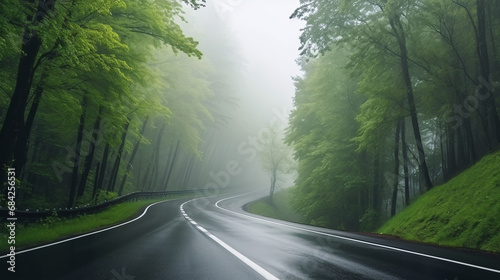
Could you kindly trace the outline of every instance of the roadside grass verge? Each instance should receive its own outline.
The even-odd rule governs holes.
[[[104,211],[94,214],[84,215],[68,219],[63,219],[53,216],[44,219],[37,223],[32,223],[26,224],[16,223],[16,234],[15,243],[16,251],[60,240],[74,236],[87,233],[125,222],[139,216],[147,206],[155,202],[170,200],[185,197],[194,197],[193,193],[188,195],[171,195],[153,199],[147,199],[119,204],[111,207]],[[10,246],[7,241],[7,235],[3,231],[0,246],[0,256],[9,252],[7,250]],[[2,230],[6,229],[5,225]]]
[[[377,233],[394,235],[404,239],[448,246],[469,248],[500,253],[500,151],[487,156],[470,168],[443,185],[435,187],[419,198],[404,210],[390,220],[379,229]]]
[[[249,203],[245,205],[244,209],[249,212],[255,214],[268,217],[292,222],[300,223],[304,223],[304,218],[292,210],[290,202],[292,189],[286,189],[275,193],[274,196],[273,203],[270,202],[269,197],[265,197],[255,201]]]

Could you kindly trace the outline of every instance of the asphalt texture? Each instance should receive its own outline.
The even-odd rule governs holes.
[[[181,279],[420,279],[462,280],[467,279],[500,279],[500,259],[498,255],[484,254],[374,237],[285,222],[250,214],[242,210],[243,205],[265,195],[265,191],[247,194],[214,196],[191,200],[182,199],[164,202],[151,206],[143,217],[133,222],[113,229],[44,248],[16,254],[16,273],[8,272],[5,255],[1,259],[0,279],[101,279],[106,280]]]

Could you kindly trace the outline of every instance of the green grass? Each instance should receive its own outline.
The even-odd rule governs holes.
[[[274,194],[273,204],[271,204],[268,197],[265,197],[256,201],[247,204],[247,208],[248,212],[255,214],[273,218],[283,220],[301,223],[305,220],[300,215],[293,211],[290,205],[291,193],[292,189],[287,189],[278,192]]]
[[[60,219],[56,217],[50,217],[38,223],[24,226],[20,224],[16,224],[16,237],[15,242],[16,251],[22,249],[48,243],[70,237],[90,232],[124,222],[138,216],[144,210],[146,206],[155,202],[175,199],[181,197],[186,197],[186,195],[174,195],[161,198],[140,200],[138,201],[118,204],[102,212],[94,214],[81,216],[69,219]],[[1,239],[0,248],[0,252],[5,254],[10,246],[7,242],[7,235]]]
[[[405,239],[425,242],[449,246],[463,247],[500,253],[500,151],[484,157],[481,161],[443,185],[435,187],[414,202],[402,212],[391,219],[377,231],[378,233],[394,235]]]

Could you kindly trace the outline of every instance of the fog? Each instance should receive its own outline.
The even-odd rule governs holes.
[[[217,109],[214,118],[221,117],[230,120],[222,125],[209,125],[203,136],[200,150],[204,152],[203,159],[193,172],[192,176],[198,179],[190,181],[190,188],[207,187],[213,182],[222,187],[227,184],[232,187],[267,187],[269,183],[269,176],[263,172],[256,154],[255,144],[269,125],[273,124],[285,128],[288,121],[288,115],[293,105],[294,86],[292,77],[300,75],[300,71],[295,62],[299,55],[299,38],[302,22],[288,18],[299,5],[299,1],[240,1],[219,0],[207,2],[207,7],[194,11],[186,7],[186,23],[182,25],[185,32],[199,42],[199,48],[204,54],[203,60],[210,60],[216,73],[213,83],[218,83],[214,92]],[[286,187],[293,183],[289,177],[279,187]],[[235,165],[235,175],[229,174],[228,167]],[[181,172],[185,164],[176,164]]]

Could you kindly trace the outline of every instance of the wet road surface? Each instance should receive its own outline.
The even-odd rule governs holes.
[[[3,264],[0,279],[103,279],[107,280],[176,279],[442,279],[456,280],[471,279],[500,279],[500,257],[386,239],[285,222],[250,214],[242,210],[242,205],[266,195],[265,191],[245,194],[204,197],[192,200],[182,199],[154,204],[139,220],[108,230],[51,246],[26,252],[19,252],[16,258],[16,273],[7,272],[6,257],[0,258]]]

